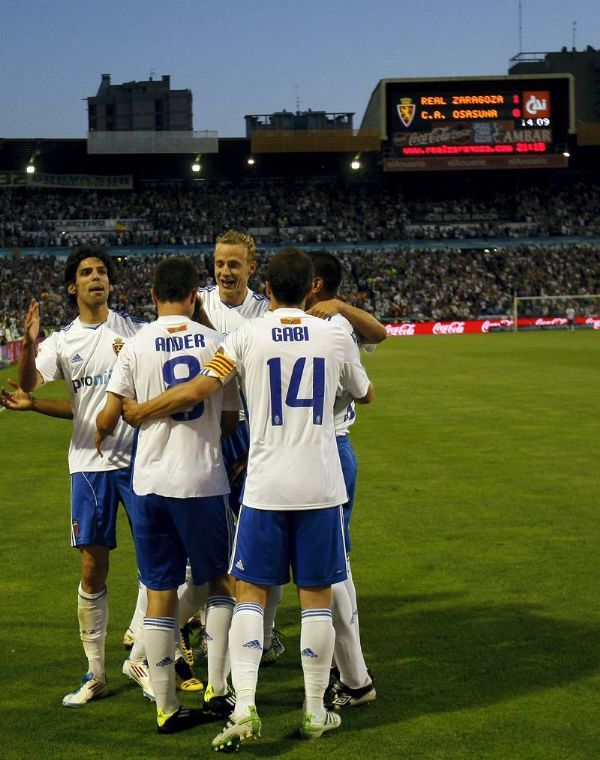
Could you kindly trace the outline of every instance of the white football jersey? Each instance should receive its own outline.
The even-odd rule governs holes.
[[[263,316],[269,309],[269,299],[249,289],[243,302],[237,306],[228,305],[221,300],[218,287],[211,286],[204,288],[200,288],[199,292],[204,309],[215,329],[224,334],[228,334],[248,320]]]
[[[295,309],[283,308],[247,323],[230,334],[223,343],[222,350],[203,372],[227,381],[237,370],[248,405],[250,437],[249,461],[243,503],[250,507],[266,509],[312,509],[343,504],[347,498],[335,437],[333,410],[338,385],[356,397],[362,397],[368,392],[369,380],[356,355],[355,345],[347,333],[338,326]]]
[[[45,382],[61,379],[66,381],[73,412],[73,428],[68,457],[70,473],[119,469],[130,465],[133,439],[133,429],[123,421],[119,422],[114,435],[106,440],[104,457],[100,457],[95,448],[94,434],[96,416],[104,406],[106,388],[119,352],[127,342],[146,323],[110,309],[106,322],[93,326],[86,326],[78,317],[66,327],[52,334],[39,344],[36,360],[36,367]]]
[[[153,494],[177,498],[204,497],[230,493],[229,484],[221,453],[221,410],[239,410],[240,404],[236,383],[232,383],[209,399],[187,411],[144,424],[140,427],[133,470],[133,486],[135,493],[140,495]],[[121,352],[112,374],[107,391],[143,402],[156,396],[173,386],[197,376],[206,362],[213,357],[222,339],[223,335],[182,316],[165,316],[147,325]]]
[[[355,421],[356,417],[355,404],[352,396],[339,387],[334,408],[334,415],[336,435],[345,435],[349,434],[349,428]],[[336,314],[328,319],[331,323],[339,326],[349,334],[355,347],[355,359],[360,362],[360,354],[357,337],[351,324],[346,318],[339,314]]]

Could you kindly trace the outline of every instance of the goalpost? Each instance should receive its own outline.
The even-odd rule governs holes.
[[[562,306],[562,314],[564,314],[564,302],[581,301],[587,301],[591,302],[600,300],[600,294],[588,294],[584,295],[576,294],[561,294],[557,295],[531,296],[514,296],[513,301],[513,330],[518,332],[518,326],[519,306],[524,302],[547,302],[545,303],[561,302]]]

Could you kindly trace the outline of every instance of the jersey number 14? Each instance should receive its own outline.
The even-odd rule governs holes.
[[[305,407],[312,408],[312,420],[314,425],[322,425],[325,388],[325,358],[314,357],[312,361],[312,379],[313,385],[311,398],[299,398],[299,390],[307,359],[299,357],[294,365],[285,397],[285,404],[289,407]],[[271,422],[273,426],[280,426],[284,424],[281,358],[273,358],[268,360],[271,408]]]

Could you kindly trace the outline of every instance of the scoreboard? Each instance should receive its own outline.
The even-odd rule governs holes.
[[[386,80],[385,116],[384,171],[394,171],[511,168],[555,168],[567,165],[566,150],[573,127],[572,77],[568,75],[549,75],[545,76],[512,76],[489,78]]]

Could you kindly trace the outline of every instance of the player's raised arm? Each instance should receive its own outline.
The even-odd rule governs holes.
[[[359,337],[361,343],[368,344],[377,344],[383,341],[387,336],[386,327],[372,315],[362,309],[353,306],[337,298],[333,298],[327,300],[319,301],[310,308],[307,313],[321,318],[325,318],[339,314],[347,319],[351,324],[354,330]]]
[[[32,298],[27,312],[24,324],[24,336],[22,344],[22,350],[19,360],[19,385],[25,392],[29,392],[44,382],[40,373],[36,368],[35,361],[37,350],[37,340],[39,336],[40,328],[40,315],[38,302]]]

